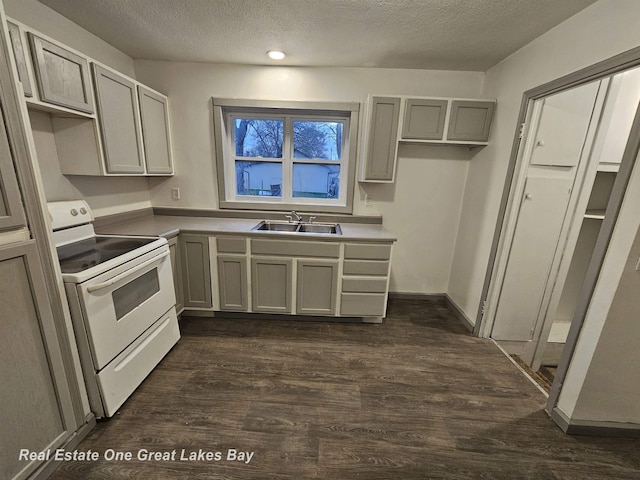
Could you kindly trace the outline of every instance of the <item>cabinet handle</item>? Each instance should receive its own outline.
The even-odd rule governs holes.
[[[532,195],[527,193],[527,195],[526,193],[524,197],[525,199],[526,200],[532,200],[533,198],[533,196]]]

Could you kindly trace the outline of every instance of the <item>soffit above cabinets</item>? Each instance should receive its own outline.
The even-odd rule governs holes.
[[[288,54],[278,65],[402,68],[484,71],[542,34],[593,3],[596,0],[498,0],[475,2],[460,0],[432,0],[425,2],[410,0],[381,1],[361,0],[152,0],[105,0],[97,1],[75,0],[38,0],[43,4],[55,10],[135,59],[245,64],[274,64],[266,56],[267,50],[278,49]]]

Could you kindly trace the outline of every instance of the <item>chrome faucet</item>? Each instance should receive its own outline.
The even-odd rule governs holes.
[[[286,215],[286,219],[287,218],[289,222],[293,222],[295,216],[295,220],[297,223],[301,223],[302,221],[302,216],[298,214],[295,210],[292,210],[290,215]]]

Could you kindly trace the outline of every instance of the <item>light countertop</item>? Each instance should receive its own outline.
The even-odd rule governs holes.
[[[208,235],[225,234],[239,234],[251,236],[257,238],[287,239],[332,241],[391,242],[396,241],[396,237],[379,224],[374,224],[339,222],[343,235],[327,234],[279,232],[267,231],[251,231],[261,221],[258,219],[245,219],[187,216],[151,215],[142,217],[102,226],[96,227],[97,233],[104,234],[160,236],[170,238],[182,233],[195,233]]]

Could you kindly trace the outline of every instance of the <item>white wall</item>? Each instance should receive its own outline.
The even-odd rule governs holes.
[[[227,97],[319,101],[354,101],[364,103],[369,93],[429,96],[478,97],[482,89],[484,74],[476,72],[462,72],[360,68],[301,68],[222,65],[135,60],[136,75],[139,80],[169,96],[176,170],[173,178],[151,180],[151,201],[154,206],[166,206],[216,209],[218,205],[216,174],[212,128],[211,97]],[[362,215],[382,213],[385,227],[398,236],[392,269],[391,292],[441,293],[446,291],[457,228],[459,211],[470,157],[469,149],[454,148],[402,147],[399,157],[396,185],[361,185],[356,189],[354,211]],[[181,201],[171,200],[171,187],[180,187]],[[373,195],[373,207],[364,206],[364,192]]]
[[[453,300],[460,306],[470,319],[474,322],[481,297],[483,284],[514,136],[522,95],[527,90],[640,45],[640,31],[637,27],[637,20],[640,16],[640,2],[633,0],[600,0],[538,38],[489,70],[486,74],[484,96],[497,98],[498,104],[490,145],[481,151],[470,164],[448,291]]]
[[[61,172],[50,116],[45,112],[30,111],[29,116],[46,198],[48,202],[81,198],[87,200],[95,216],[106,215],[141,208],[150,207],[148,184],[146,178],[123,177],[111,178],[76,176],[64,176]]]
[[[86,199],[96,215],[105,215],[140,208],[150,207],[149,185],[146,178],[113,178],[66,176],[61,175],[49,114],[31,111],[30,117],[36,149],[47,201],[68,200],[78,198]],[[35,0],[3,0],[5,11],[8,16],[57,40],[131,77],[135,74],[133,59],[49,8]]]

